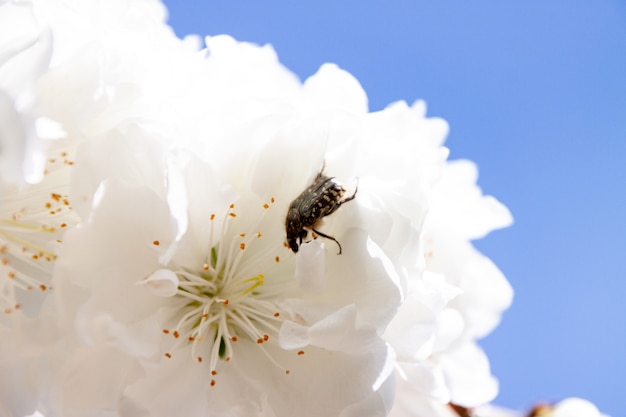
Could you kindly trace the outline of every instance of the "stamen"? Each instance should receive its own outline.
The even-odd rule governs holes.
[[[175,342],[169,348],[170,353],[182,344],[191,344],[191,356],[195,362],[207,363],[214,377],[220,361],[229,362],[235,355],[234,345],[243,337],[255,342],[269,360],[288,374],[289,372],[277,363],[262,345],[269,343],[277,343],[279,330],[282,319],[277,307],[271,300],[272,295],[280,295],[284,287],[266,288],[266,271],[260,272],[261,264],[265,268],[276,264],[266,262],[272,259],[279,260],[275,254],[276,248],[263,245],[261,226],[271,206],[267,203],[260,209],[253,224],[246,224],[245,230],[235,230],[244,217],[234,211],[235,205],[231,203],[223,215],[220,226],[215,227],[216,215],[210,214],[209,240],[210,244],[204,261],[197,270],[181,267],[169,268],[177,275],[179,282],[175,297],[179,297],[182,303],[174,330],[163,330],[164,334],[174,336]]]

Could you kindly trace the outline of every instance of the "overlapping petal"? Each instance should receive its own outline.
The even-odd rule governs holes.
[[[54,266],[27,277],[49,285],[54,270],[52,295],[37,300],[29,313],[53,324],[44,349],[35,349],[25,362],[0,363],[0,371],[51,364],[34,382],[25,377],[22,385],[45,383],[46,389],[30,391],[9,404],[9,413],[41,411],[51,416],[250,416],[377,416],[392,415],[450,415],[449,402],[470,406],[489,401],[498,389],[485,357],[474,341],[492,330],[513,295],[501,271],[468,242],[512,221],[505,207],[476,188],[476,171],[469,162],[447,163],[443,144],[448,128],[444,120],[427,117],[425,103],[395,103],[380,112],[368,112],[366,94],[352,75],[330,63],[302,83],[279,62],[273,48],[238,42],[227,36],[206,37],[206,49],[198,48],[198,38],[178,39],[164,22],[166,12],[158,1],[89,1],[33,0],[26,9],[38,31],[11,39],[10,48],[0,44],[1,58],[20,50],[30,56],[31,70],[21,81],[32,83],[32,95],[20,101],[13,92],[19,82],[0,92],[0,112],[3,128],[2,149],[22,158],[34,113],[38,118],[37,136],[55,139],[46,143],[47,164],[41,187],[27,189],[36,205],[42,201],[53,221],[32,215],[38,228],[27,244],[54,260]],[[311,219],[297,255],[285,245],[285,217],[290,203],[323,171],[345,187],[347,199],[330,217]],[[22,227],[26,205],[20,199],[0,201],[13,227]],[[0,287],[11,311],[22,309],[10,286]],[[16,337],[6,348],[11,356],[29,344]],[[12,268],[22,261],[13,254],[4,258]],[[329,204],[321,196],[310,194],[311,204]],[[25,112],[16,104],[21,101],[36,103]],[[12,231],[13,244],[24,239]],[[33,270],[30,263],[19,272]]]

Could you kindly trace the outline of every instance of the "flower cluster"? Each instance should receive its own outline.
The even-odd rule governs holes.
[[[457,416],[494,399],[498,385],[476,340],[491,332],[512,300],[512,290],[499,269],[470,242],[512,222],[508,209],[476,187],[477,169],[470,161],[447,162],[446,122],[426,115],[425,103],[395,103],[378,112],[368,112],[367,96],[353,76],[329,63],[303,83],[279,63],[272,48],[238,42],[227,36],[178,39],[165,23],[166,9],[156,0],[36,0],[0,2],[0,310],[0,415],[19,416],[39,412],[46,416]],[[299,195],[295,208],[301,221],[293,231],[286,230],[287,209]],[[287,243],[287,232],[299,244],[297,253]]]

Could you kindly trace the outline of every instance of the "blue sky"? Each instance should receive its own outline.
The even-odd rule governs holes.
[[[447,142],[453,159],[468,158],[479,164],[481,188],[507,205],[515,217],[515,225],[475,243],[499,265],[515,289],[515,301],[498,329],[482,342],[502,387],[496,403],[525,410],[538,400],[555,401],[568,396],[580,396],[595,402],[603,412],[617,416],[624,411],[622,394],[626,372],[626,154],[626,2],[619,0],[432,1],[420,0],[323,0],[313,1],[169,0],[170,22],[179,36],[192,33],[206,35],[229,34],[240,40],[273,45],[283,63],[303,79],[311,75],[325,62],[334,62],[357,77],[368,94],[372,111],[398,100],[426,99],[430,115],[446,118],[452,128]]]

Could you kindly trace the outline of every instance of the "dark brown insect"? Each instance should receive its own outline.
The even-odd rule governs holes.
[[[290,204],[285,223],[288,245],[294,253],[298,252],[302,240],[307,237],[309,230],[312,230],[314,239],[317,235],[334,241],[339,246],[339,254],[342,254],[342,248],[340,243],[333,237],[323,233],[316,229],[320,224],[323,218],[335,212],[341,205],[354,199],[358,189],[358,183],[353,194],[351,196],[344,198],[347,189],[333,177],[329,177],[323,173],[323,166],[309,187],[308,187]]]

